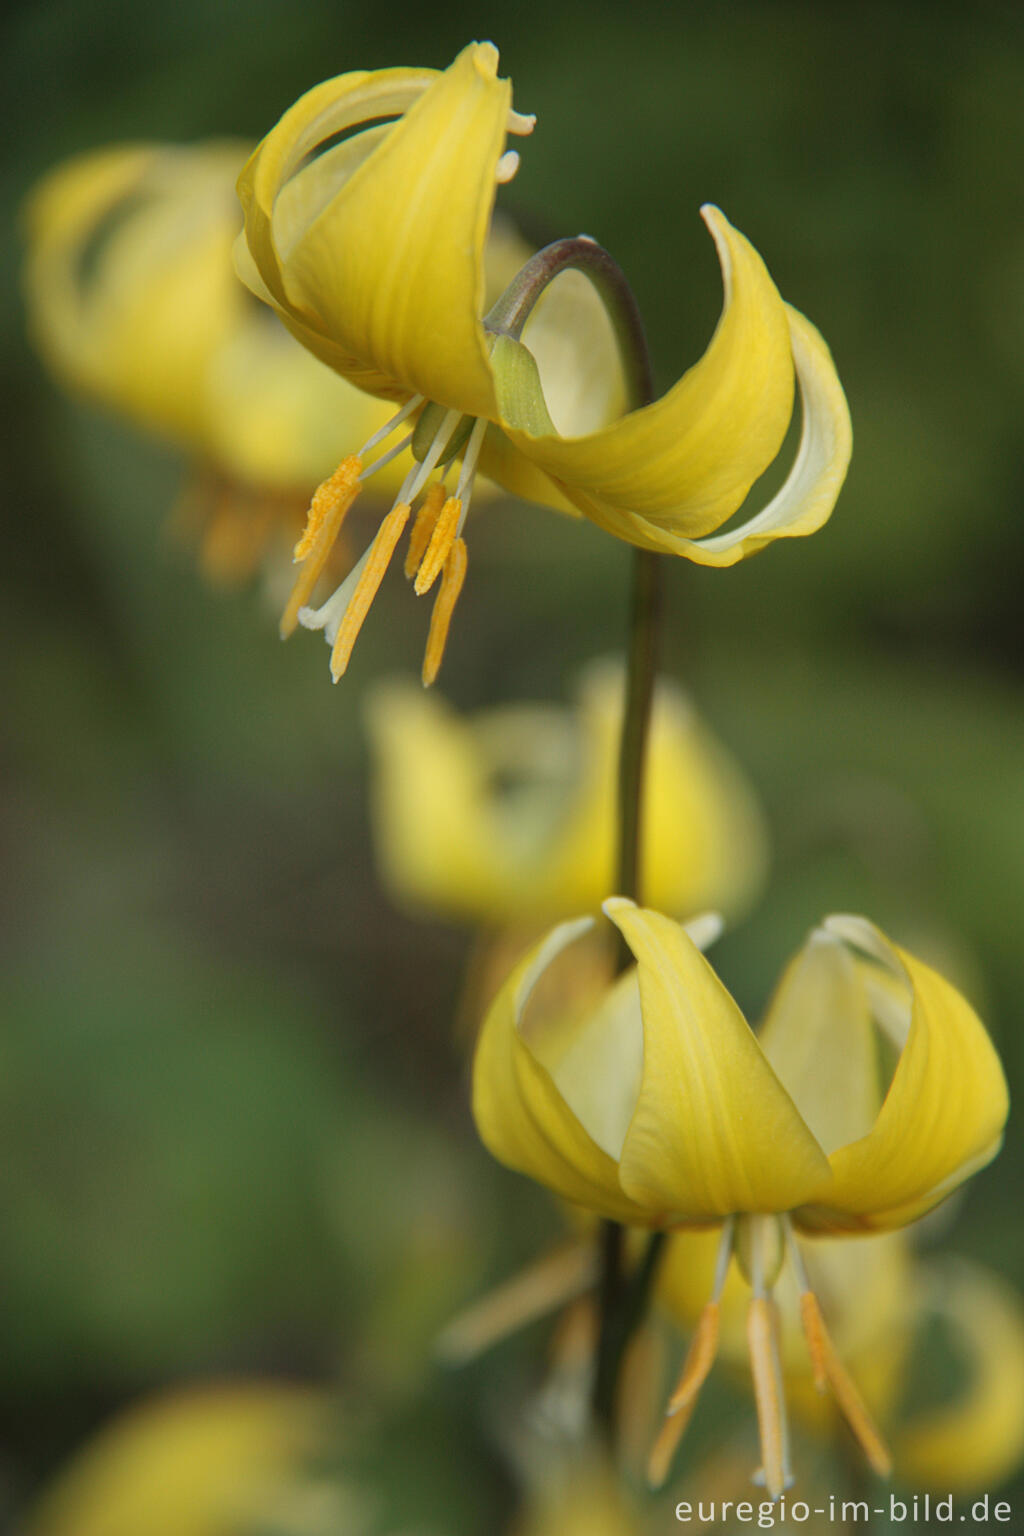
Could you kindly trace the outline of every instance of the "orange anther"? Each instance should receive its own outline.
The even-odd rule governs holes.
[[[442,580],[433,608],[424,659],[422,674],[423,686],[430,686],[435,680],[441,665],[454,608],[464,583],[467,567],[467,552],[464,539],[458,538],[452,544],[445,564]]]
[[[439,514],[445,501],[445,490],[442,483],[435,482],[430,485],[420,506],[411,532],[404,567],[404,573],[407,579],[413,579],[433,534]]]
[[[888,1476],[892,1467],[891,1455],[858,1389],[841,1361],[825,1325],[817,1298],[811,1291],[801,1293],[801,1316],[814,1368],[816,1385],[820,1374],[831,1389],[835,1402],[861,1447],[873,1470],[880,1476]]]
[[[410,514],[408,504],[398,504],[382,522],[368,553],[368,558],[346,608],[333,647],[330,662],[332,677],[335,682],[344,674],[354,645]]]
[[[667,1476],[672,1459],[692,1416],[700,1390],[712,1367],[717,1353],[720,1308],[718,1302],[710,1301],[703,1308],[677,1384],[670,1397],[666,1411],[666,1418],[649,1456],[647,1469],[648,1481],[653,1488],[661,1487]]]
[[[414,585],[416,595],[424,595],[430,588],[446,564],[449,554],[453,546],[461,514],[461,501],[456,497],[449,497],[444,503],[433,530],[428,548],[419,566]]]
[[[281,619],[280,632],[284,639],[293,632],[297,624],[299,610],[308,603],[340,530],[345,516],[357,495],[362,464],[358,455],[349,455],[327,479],[314,492],[304,532],[294,549],[294,560],[303,564]]]

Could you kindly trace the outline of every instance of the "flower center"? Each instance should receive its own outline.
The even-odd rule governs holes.
[[[711,1298],[703,1308],[675,1390],[669,1399],[664,1424],[651,1452],[647,1474],[654,1487],[665,1481],[673,1456],[695,1408],[698,1394],[712,1367],[717,1352],[721,1298],[733,1256],[752,1289],[747,1316],[747,1338],[763,1463],[754,1478],[776,1501],[792,1483],[788,1425],[781,1360],[779,1310],[772,1292],[788,1261],[800,1295],[800,1321],[808,1347],[815,1386],[823,1394],[828,1388],[876,1474],[886,1477],[891,1469],[891,1457],[857,1388],[842,1363],[830,1337],[787,1216],[743,1214],[726,1221],[720,1243]]]
[[[330,666],[335,683],[344,674],[358,635],[418,498],[423,495],[411,530],[404,570],[418,597],[426,594],[441,577],[429,628],[422,674],[425,687],[434,682],[441,664],[454,608],[466,577],[467,551],[462,535],[487,422],[464,417],[461,412],[428,404],[418,395],[411,398],[379,432],[345,460],[314,493],[304,533],[294,549],[294,560],[302,566],[280,622],[283,639],[297,627],[322,630],[332,648]],[[307,606],[361,484],[411,445],[416,460],[374,539],[330,598],[318,609]],[[418,423],[368,467],[363,467],[366,457],[389,438],[423,406]],[[450,495],[444,483],[461,449],[462,463],[455,489]]]

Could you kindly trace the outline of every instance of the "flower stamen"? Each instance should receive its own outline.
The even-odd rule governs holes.
[[[286,638],[295,630],[300,609],[307,603],[325,566],[346,516],[358,493],[362,462],[358,455],[349,455],[339,465],[332,475],[320,485],[314,493],[307,518],[306,527],[294,550],[293,559],[303,564],[281,618],[280,631],[282,638]]]
[[[830,1387],[836,1404],[862,1449],[871,1467],[879,1476],[887,1477],[892,1469],[891,1455],[869,1412],[862,1396],[842,1362],[826,1328],[817,1297],[811,1290],[803,1290],[800,1298],[801,1318],[814,1372],[815,1384],[820,1393]]]
[[[392,557],[410,514],[410,506],[399,502],[384,519],[369,550],[355,587],[349,599],[334,642],[330,662],[332,678],[336,682],[345,672],[357,637]]]
[[[411,581],[417,571],[432,537],[437,520],[445,501],[445,489],[443,483],[435,482],[430,485],[418,510],[410,535],[404,566],[404,576]]]
[[[647,1469],[648,1483],[653,1488],[660,1488],[664,1483],[677,1448],[692,1417],[700,1391],[715,1361],[719,1336],[720,1302],[732,1255],[734,1222],[731,1217],[725,1224],[719,1246],[712,1295],[703,1308],[677,1383],[668,1401],[665,1420],[649,1455]]]
[[[445,565],[454,542],[461,518],[462,504],[458,497],[447,497],[435,522],[428,547],[419,566],[414,585],[416,595],[423,595],[428,592]]]
[[[454,608],[464,583],[467,566],[467,553],[465,541],[461,538],[456,538],[447,556],[441,583],[432,612],[422,672],[422,680],[425,687],[432,685],[440,669]]]

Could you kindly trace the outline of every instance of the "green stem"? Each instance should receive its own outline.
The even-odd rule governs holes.
[[[655,676],[660,607],[660,560],[653,552],[634,550],[625,703],[619,763],[619,835],[615,893],[640,901],[644,771]],[[597,290],[615,331],[632,408],[643,408],[653,399],[652,371],[639,307],[621,269],[607,251],[585,235],[550,243],[526,263],[484,320],[487,331],[519,341],[528,318],[542,292],[561,272],[572,269],[582,272]],[[625,1271],[625,1228],[608,1220],[601,1227],[600,1331],[597,1352],[593,1406],[595,1421],[611,1447],[615,1441],[615,1404],[619,1376],[627,1345],[647,1306],[664,1238],[655,1233],[632,1275]],[[620,941],[617,969],[621,974],[633,961],[627,946]]]
[[[634,553],[625,703],[619,763],[619,836],[616,893],[640,900],[644,772],[654,686],[660,610],[660,557],[637,548]],[[624,1273],[624,1230],[616,1222],[602,1223],[602,1268],[599,1292],[600,1324],[593,1401],[594,1419],[607,1443],[614,1448],[616,1437],[615,1408],[619,1375],[628,1342],[646,1309],[663,1243],[663,1234],[653,1234],[635,1272],[627,1278]],[[620,938],[616,969],[620,974],[632,964],[632,953]]]

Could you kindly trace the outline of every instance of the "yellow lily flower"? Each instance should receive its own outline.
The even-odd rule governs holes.
[[[621,667],[601,662],[583,675],[576,708],[511,704],[462,720],[442,701],[400,682],[388,683],[371,696],[368,718],[375,759],[374,826],[379,863],[395,896],[416,906],[472,922],[542,925],[576,911],[596,907],[611,885],[615,857],[617,761],[624,691]],[[643,856],[645,887],[660,908],[682,916],[710,907],[735,914],[749,904],[764,879],[767,836],[760,810],[738,767],[678,690],[663,679],[656,688],[647,756]]]
[[[23,1536],[176,1536],[228,1536],[276,1514],[297,1498],[303,1466],[318,1450],[328,1424],[329,1402],[316,1391],[282,1383],[251,1382],[186,1389],[150,1399],[121,1413],[82,1448],[48,1488],[21,1529]]]
[[[197,523],[203,571],[216,580],[247,576],[275,539],[289,549],[303,529],[309,485],[324,477],[351,436],[369,435],[388,418],[388,409],[345,382],[299,346],[237,280],[230,255],[240,220],[234,186],[248,146],[229,141],[194,145],[126,144],[88,152],[59,165],[40,182],[27,202],[25,287],[33,338],[57,379],[188,452],[196,468],[180,517]],[[395,465],[384,490],[397,488],[404,470]]]
[[[828,1383],[876,1469],[888,1468],[888,1454],[826,1331],[796,1240],[796,1232],[854,1234],[895,1229],[921,1216],[997,1153],[1008,1106],[1002,1067],[981,1022],[951,985],[860,917],[829,917],[784,972],[758,1041],[690,936],[669,918],[614,897],[604,907],[638,962],[610,986],[597,1006],[547,1028],[531,1029],[530,996],[558,954],[591,927],[590,918],[560,925],[522,960],[493,1004],[481,1032],[474,1065],[473,1111],[483,1141],[497,1158],[594,1213],[632,1225],[666,1229],[722,1227],[711,1294],[669,1411],[673,1417],[655,1460],[661,1474],[714,1360],[722,1289],[734,1253],[753,1290],[747,1325],[767,1488],[776,1497],[790,1478],[774,1284],[788,1262],[800,1290],[802,1322],[818,1383]],[[895,1061],[888,1084],[879,1082],[879,1061]]]
[[[826,522],[845,475],[852,443],[846,403],[827,348],[814,327],[782,301],[757,252],[715,207],[702,209],[721,262],[725,299],[721,319],[705,354],[662,399],[628,412],[626,371],[604,303],[579,272],[561,276],[545,290],[523,329],[483,319],[485,250],[497,185],[513,176],[519,156],[506,149],[506,136],[528,134],[534,121],[511,110],[511,84],[497,77],[497,52],[491,44],[472,44],[445,71],[397,69],[345,74],[315,87],[294,105],[258,147],[238,183],[247,221],[235,250],[239,274],[310,350],[362,389],[402,404],[391,429],[418,420],[413,446],[419,460],[355,577],[322,610],[304,610],[324,556],[358,488],[373,440],[345,461],[315,510],[294,619],[327,632],[335,678],[343,672],[360,625],[419,494],[427,495],[412,534],[409,562],[422,594],[444,573],[424,679],[435,676],[451,612],[466,572],[465,519],[477,465],[513,493],[563,511],[578,511],[631,544],[713,565],[729,565],[778,538],[810,533]],[[791,473],[769,505],[738,527],[722,530],[781,447],[793,408],[795,374],[803,404],[803,435]],[[463,466],[454,487],[444,488],[444,475],[461,454]],[[573,387],[563,388],[568,359]]]

